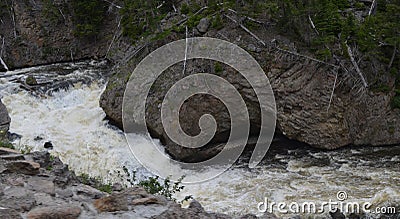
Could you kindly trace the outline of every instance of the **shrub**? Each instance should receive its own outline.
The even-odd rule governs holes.
[[[153,194],[161,195],[165,197],[170,200],[177,201],[175,200],[177,199],[173,198],[173,195],[183,190],[185,186],[181,185],[184,177],[185,176],[180,177],[177,182],[171,182],[170,178],[167,178],[162,181],[163,180],[160,180],[158,176],[153,177],[149,177],[146,179],[138,182],[136,178],[136,173],[134,170],[131,174],[130,171],[124,166],[123,165],[123,170],[126,174],[128,183],[132,186],[138,185],[144,188],[148,193]],[[182,200],[180,202],[186,201],[192,199],[191,195],[187,196]]]
[[[8,148],[11,149],[15,149],[14,145],[8,141],[6,140],[2,140],[4,141],[0,141],[0,147]]]
[[[138,185],[143,187],[146,191],[152,194],[155,194],[162,195],[171,200],[177,201],[173,198],[174,194],[184,189],[184,186],[180,185],[183,179],[183,177],[178,180],[177,182],[173,183],[171,182],[169,178],[164,179],[161,183],[158,176],[155,177],[150,177],[147,179],[139,182]]]
[[[193,28],[197,26],[202,18],[202,15],[198,14],[196,15],[194,15],[190,16],[188,20],[187,21],[187,27],[189,28]]]
[[[190,10],[189,5],[187,3],[183,3],[181,7],[180,12],[183,14],[188,14]]]
[[[224,27],[222,18],[221,17],[218,13],[213,20],[211,25],[212,27],[213,28],[218,30],[223,28]]]
[[[400,95],[397,95],[393,97],[391,105],[392,105],[392,108],[396,108],[400,109]]]
[[[96,36],[99,32],[104,20],[106,13],[107,6],[105,2],[100,0],[88,0],[84,1],[78,0],[72,0],[73,14],[73,20],[75,27],[74,34],[80,37],[91,37]]]
[[[44,0],[43,3],[43,12],[42,10],[43,16],[45,16],[50,21],[53,23],[57,23],[61,21],[62,21],[63,18],[58,9],[54,4],[54,1],[50,0]]]
[[[151,0],[145,1],[133,0],[135,1],[128,0],[124,0],[124,7],[120,11],[122,18],[121,24],[122,24],[123,35],[130,38],[134,41],[139,39],[143,36],[146,36],[158,31],[160,21],[163,19],[168,11],[172,10],[172,1]]]
[[[86,185],[89,185],[99,190],[107,193],[111,193],[112,191],[112,185],[109,183],[102,183],[100,178],[90,177],[89,174],[85,173],[81,173],[81,174],[77,176],[78,180],[82,183]]]
[[[218,74],[222,72],[223,71],[223,67],[222,67],[221,63],[217,62],[215,62],[214,67],[215,73]]]
[[[32,152],[33,148],[33,147],[28,145],[25,145],[21,146],[19,150],[20,150],[22,154],[28,154]]]

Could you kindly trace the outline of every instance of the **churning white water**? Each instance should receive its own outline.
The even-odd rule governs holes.
[[[77,174],[86,173],[94,177],[99,177],[108,182],[119,181],[116,173],[125,166],[133,170],[140,167],[131,155],[124,136],[121,131],[109,125],[104,119],[106,115],[99,105],[99,98],[106,85],[100,76],[101,72],[93,69],[89,72],[79,68],[84,64],[78,63],[78,68],[65,75],[49,74],[49,70],[44,67],[31,68],[26,72],[22,70],[6,73],[10,75],[20,75],[20,73],[29,73],[38,78],[44,77],[69,81],[74,84],[67,89],[61,89],[48,95],[34,95],[30,92],[19,88],[19,83],[8,82],[9,78],[2,80],[1,91],[2,101],[6,105],[12,120],[10,128],[10,132],[23,136],[14,142],[22,150],[44,150],[44,142],[51,142],[54,148],[50,153],[60,157],[62,161],[68,164]],[[96,81],[87,85],[75,79],[84,75]],[[70,69],[71,65],[62,65],[63,70]]]
[[[125,142],[123,134],[116,130],[112,130],[103,119],[105,115],[98,104],[98,100],[104,85],[92,84],[90,87],[78,84],[66,91],[55,92],[53,96],[45,98],[40,98],[30,95],[27,91],[22,91],[4,97],[3,100],[9,110],[12,120],[10,131],[23,135],[21,139],[16,142],[21,147],[33,147],[33,150],[43,150],[44,143],[50,141],[54,146],[54,152],[61,157],[63,161],[69,164],[71,168],[78,172],[86,172],[103,177],[107,177],[110,171],[118,167],[119,155],[126,153],[125,146]]]
[[[343,203],[356,202],[362,204],[368,202],[372,204],[371,209],[384,206],[397,206],[398,213],[400,200],[400,164],[399,160],[400,146],[390,148],[362,148],[328,152],[308,151],[301,149],[293,150],[286,154],[275,154],[270,157],[265,164],[251,170],[239,167],[230,170],[220,177],[212,181],[190,187],[186,192],[194,195],[201,203],[205,205],[207,210],[225,212],[241,215],[248,213],[257,214],[257,203],[262,202],[267,198],[271,202],[283,202],[288,205],[294,202],[300,204],[313,201],[318,206],[324,202],[337,201],[337,192],[342,191],[347,193],[348,197]],[[381,214],[366,214],[371,218],[379,218]],[[327,214],[322,215],[312,215],[312,218],[326,218]],[[289,217],[289,214],[278,214],[283,217]]]
[[[270,153],[267,159],[258,167],[250,170],[243,165],[236,166],[214,179],[201,184],[187,185],[183,192],[177,195],[178,200],[187,195],[191,195],[203,205],[207,210],[237,215],[248,213],[258,214],[257,204],[267,198],[271,201],[289,203],[294,201],[300,203],[313,201],[319,203],[331,200],[335,201],[337,192],[344,191],[348,194],[348,201],[355,202],[371,202],[374,208],[378,206],[398,206],[400,202],[400,146],[395,147],[369,148],[350,148],[337,151],[324,152],[301,148],[289,150],[285,149],[279,152]],[[20,148],[32,147],[33,150],[45,150],[43,144],[50,141],[55,146],[51,153],[57,155],[77,173],[87,173],[93,176],[102,177],[105,181],[112,182],[119,181],[117,172],[122,170],[122,166],[137,170],[140,176],[149,175],[133,157],[130,152],[123,133],[110,125],[104,120],[105,114],[99,105],[99,99],[102,92],[105,88],[105,83],[93,73],[94,82],[87,84],[75,83],[67,90],[61,89],[51,95],[42,96],[32,95],[32,92],[20,89],[18,85],[3,77],[0,86],[0,96],[7,107],[12,120],[10,131],[22,135],[21,139],[16,141]],[[153,143],[138,136],[137,143],[145,147]],[[89,72],[77,69],[72,77],[78,77]],[[371,214],[370,217],[378,217],[380,214]],[[289,214],[279,214],[284,217],[289,217]],[[40,68],[34,70],[40,75]]]

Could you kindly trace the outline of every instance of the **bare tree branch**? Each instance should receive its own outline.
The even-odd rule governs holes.
[[[330,98],[329,103],[327,108],[327,112],[328,112],[331,105],[331,101],[332,103],[334,93],[336,86],[338,75],[338,69],[336,69],[336,73],[334,82]]]
[[[365,88],[369,86],[368,85],[355,59],[353,53],[351,49],[348,45],[346,41],[345,43],[346,48],[347,46],[347,51],[350,57],[350,59],[356,71],[359,75],[362,81],[363,85]]]
[[[110,43],[109,47],[106,53],[106,56],[104,57],[107,57],[112,46],[116,38],[118,30],[120,27],[120,25],[123,17],[122,15],[118,23],[117,28],[115,32],[111,42]]]
[[[2,45],[0,53],[0,62],[7,72],[9,69],[6,64],[2,58],[3,50],[5,42],[4,36],[2,39]]]
[[[185,51],[184,61],[182,75],[185,75],[186,65],[187,61],[188,45],[188,29],[186,25],[186,32]]]
[[[74,62],[73,53],[72,49],[70,47],[70,53],[71,61]]]
[[[15,19],[14,6],[13,8],[14,3],[12,0],[12,4],[10,9],[11,13],[12,21],[13,21],[14,31],[14,37],[17,38],[16,23]]]
[[[277,45],[275,48],[276,49],[282,52],[289,53],[289,54],[304,58],[320,63],[336,68],[339,68],[339,66],[326,62],[325,62],[321,60],[316,59],[312,57],[301,54],[287,50],[279,48]]]
[[[310,14],[308,17],[311,25],[314,30],[318,36],[319,34],[319,33],[317,29],[316,30],[316,26],[315,26],[313,21],[312,20]]]
[[[229,16],[224,14],[224,16],[228,18],[230,20],[239,25],[242,29],[248,33],[264,46],[266,46],[266,43],[253,33],[249,30],[243,25],[238,22]]]
[[[245,16],[245,18],[251,21],[259,24],[263,24],[264,23],[260,21],[248,16]],[[227,10],[230,11],[234,13],[234,14],[238,14],[236,11],[230,8]]]
[[[120,6],[114,3],[107,0],[102,0],[104,1],[119,9],[123,8],[121,7],[123,6]]]
[[[394,48],[392,56],[388,66],[388,69],[389,71],[394,61],[396,54],[397,49],[397,45],[395,45]]]
[[[64,22],[66,22],[66,18],[61,9],[59,7],[58,9],[64,20]]]
[[[370,16],[373,12],[376,6],[376,0],[373,0],[372,4],[371,5],[370,9],[368,13],[368,16]]]
[[[205,6],[203,7],[197,11],[197,12],[192,15],[193,16],[200,14],[201,12],[208,8],[208,6]],[[176,26],[182,25],[184,23],[190,18],[187,17],[177,23]]]

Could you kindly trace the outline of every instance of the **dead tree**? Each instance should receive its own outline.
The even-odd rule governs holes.
[[[6,64],[2,58],[4,45],[5,44],[5,40],[3,36],[2,41],[2,45],[0,53],[0,62],[1,64],[5,69],[7,72],[9,69]]]
[[[368,85],[358,65],[355,59],[352,51],[350,47],[348,46],[347,41],[344,43],[347,48],[347,52],[353,65],[355,70],[358,74],[359,75],[364,87],[367,88],[368,86]]]

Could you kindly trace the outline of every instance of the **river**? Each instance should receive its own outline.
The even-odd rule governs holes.
[[[106,80],[98,62],[85,62],[75,64],[64,64],[24,69],[2,73],[0,79],[0,96],[7,107],[12,120],[10,131],[22,136],[13,142],[20,148],[42,151],[45,142],[51,142],[54,146],[52,154],[58,156],[78,174],[85,173],[102,179],[106,182],[119,182],[121,179],[122,165],[136,171],[140,179],[150,175],[131,155],[123,133],[106,122],[104,113],[99,104],[99,98],[106,86]],[[400,206],[400,146],[347,148],[334,151],[319,151],[304,147],[286,146],[276,145],[261,165],[253,169],[248,169],[245,164],[240,162],[218,177],[200,184],[186,185],[185,190],[176,196],[178,200],[190,194],[208,210],[236,215],[251,213],[259,214],[257,205],[266,198],[275,202],[296,202],[300,203],[313,201],[317,203],[337,199],[336,195],[340,191],[346,192],[348,202],[370,202],[374,209],[378,206]],[[28,73],[43,81],[54,81],[60,84],[55,90],[53,85],[42,91],[34,92],[21,88],[18,79],[23,80]],[[138,136],[136,144],[151,145],[150,141]],[[313,218],[325,218],[327,215],[312,215]],[[371,218],[378,218],[380,214],[367,214]],[[292,215],[280,213],[280,216],[288,218]]]

